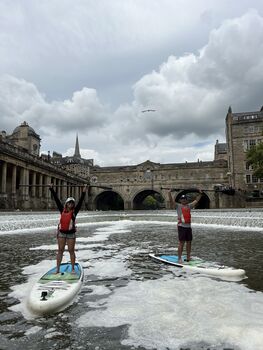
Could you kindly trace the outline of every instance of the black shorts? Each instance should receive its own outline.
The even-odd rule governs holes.
[[[192,241],[192,228],[190,227],[186,227],[178,226],[178,237],[179,241]]]

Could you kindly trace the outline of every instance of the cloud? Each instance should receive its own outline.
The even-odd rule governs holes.
[[[74,92],[72,98],[64,101],[53,101],[49,103],[33,84],[25,81],[8,75],[5,75],[0,78],[0,112],[3,118],[2,121],[3,126],[9,129],[25,120],[31,125],[39,130],[43,129],[47,131],[49,129],[55,129],[59,132],[65,132],[78,129],[84,131],[99,127],[107,121],[108,115],[107,107],[102,105],[99,100],[96,90],[87,88]]]
[[[203,137],[224,129],[224,119],[227,108],[230,104],[237,108],[245,106],[254,110],[255,106],[249,101],[254,101],[254,95],[258,93],[258,89],[263,90],[263,19],[256,11],[251,11],[240,18],[225,21],[219,29],[212,31],[207,45],[203,47],[197,55],[191,54],[180,57],[170,56],[168,60],[160,66],[159,70],[144,76],[134,86],[135,103],[143,109],[148,108],[155,108],[158,113],[152,113],[144,118],[142,125],[146,134],[151,133],[159,136],[172,135],[177,138],[181,138],[190,133]],[[256,105],[260,108],[262,101],[259,97]]]
[[[137,164],[147,159],[157,162],[178,162],[213,159],[213,146],[216,139],[224,142],[225,124],[225,116],[229,105],[237,112],[259,109],[262,105],[263,77],[263,19],[257,11],[251,10],[240,17],[224,20],[221,25],[211,31],[206,43],[196,52],[178,55],[171,54],[158,66],[134,82],[132,89],[132,100],[120,104],[115,108],[104,103],[99,96],[100,90],[85,82],[68,97],[60,99],[47,97],[34,82],[9,74],[0,75],[0,100],[1,128],[10,132],[25,119],[42,138],[42,149],[67,153],[74,147],[76,134],[78,131],[82,152],[100,165]],[[105,60],[98,56],[96,72],[103,66],[102,71],[108,70],[111,77],[107,84],[113,79],[115,70],[119,63],[120,68],[112,87],[123,84],[121,72],[129,70],[122,59],[127,52],[135,56],[134,46],[139,39],[137,26],[132,40],[125,44],[128,33],[127,26],[121,33],[121,39],[114,36],[121,27],[121,19],[114,25],[114,10],[111,14],[111,32],[113,36],[109,47],[105,47]],[[86,40],[99,39],[98,46],[109,38],[101,33],[92,32],[86,37],[86,29],[74,22],[73,33],[69,33],[69,51],[64,60],[69,62],[73,56],[85,60],[85,50]],[[64,62],[60,61],[61,66],[67,75],[79,77],[81,73],[76,62],[81,62],[77,60],[71,64],[70,69],[65,70]],[[61,55],[55,56],[51,72],[56,72],[59,57],[65,53],[65,42],[60,36],[61,44]],[[205,18],[208,24],[214,22],[215,14],[211,10],[204,14],[199,10],[200,19]],[[61,13],[64,18],[63,27],[68,34],[71,25],[66,22],[67,14]],[[138,8],[130,2],[135,17],[129,18],[130,24],[138,14]],[[23,21],[23,17],[18,9],[15,15],[16,22]],[[140,41],[139,46],[151,39],[148,32]],[[43,69],[42,76],[47,75],[47,82],[51,85],[50,73]],[[145,48],[145,52],[155,45],[152,40]],[[157,17],[156,12],[149,22],[151,27]],[[76,47],[70,42],[76,37],[78,42]],[[52,55],[45,53],[46,57],[53,63]],[[141,112],[146,109],[153,109],[157,112]],[[99,75],[97,85],[104,84]],[[114,68],[111,72],[111,60],[115,61]],[[163,33],[157,39],[157,47],[161,40]],[[114,2],[116,12],[120,3]],[[55,44],[59,36],[54,34]],[[175,38],[173,44],[176,49],[177,42]],[[153,2],[159,11],[158,2]],[[43,16],[47,19],[48,9]],[[128,18],[126,12],[123,21]],[[47,41],[44,47],[49,49]],[[120,53],[116,48],[120,44]],[[79,44],[79,51],[74,51]],[[7,21],[4,26],[10,26]],[[53,26],[57,25],[52,19]],[[168,36],[171,40],[170,30]]]

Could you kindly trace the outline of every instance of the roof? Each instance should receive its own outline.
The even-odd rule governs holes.
[[[35,131],[32,127],[31,127],[24,121],[22,124],[14,129],[13,134],[18,133],[19,133],[21,128],[26,127],[28,128],[28,134],[29,136],[33,136],[39,139],[40,139],[40,137]]]

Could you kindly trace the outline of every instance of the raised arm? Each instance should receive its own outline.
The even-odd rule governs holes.
[[[87,185],[85,184],[83,187],[81,196],[79,200],[77,205],[76,206],[74,212],[76,216],[79,211],[83,203],[86,193],[87,189]]]
[[[199,190],[199,194],[194,201],[189,204],[193,209],[196,205],[197,205],[200,200],[202,196],[203,192],[202,190]]]
[[[56,203],[58,209],[61,213],[63,211],[64,207],[60,200],[59,199],[56,192],[54,191],[53,184],[50,184],[49,187],[49,189]]]

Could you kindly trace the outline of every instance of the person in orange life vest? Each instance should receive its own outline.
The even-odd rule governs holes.
[[[175,199],[172,197],[171,190],[168,192],[171,208],[176,209],[178,217],[178,226],[177,224],[179,244],[178,249],[178,262],[182,264],[182,255],[185,241],[186,243],[187,262],[191,260],[191,246],[192,238],[191,217],[191,211],[197,204],[200,200],[202,196],[202,192],[203,191],[199,190],[199,194],[193,202],[189,203],[185,194],[180,197],[180,203],[175,202]]]
[[[61,214],[60,221],[58,227],[57,239],[58,243],[57,262],[57,269],[56,273],[60,273],[60,267],[62,260],[65,247],[67,243],[72,267],[72,273],[74,273],[75,259],[76,259],[75,254],[76,229],[75,220],[84,200],[86,193],[86,189],[87,185],[84,185],[81,196],[76,206],[75,203],[75,199],[72,197],[67,198],[64,205],[62,204],[53,188],[53,184],[50,184],[49,188],[59,210]]]

